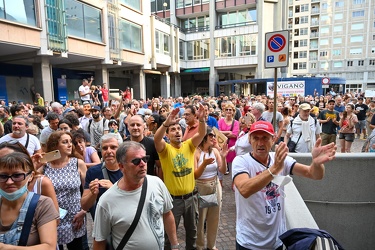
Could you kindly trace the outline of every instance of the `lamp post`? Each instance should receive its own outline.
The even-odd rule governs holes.
[[[163,18],[165,22],[165,14],[167,6],[167,4],[165,1],[163,4]]]

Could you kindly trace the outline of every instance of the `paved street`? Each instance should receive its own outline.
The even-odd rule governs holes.
[[[223,183],[223,204],[221,213],[221,217],[217,241],[217,248],[220,250],[235,250],[235,223],[236,219],[234,193],[231,188],[231,180],[230,175],[225,175]],[[183,220],[181,220],[179,229],[178,230],[178,239],[181,246],[185,246],[184,240],[185,238],[183,226]],[[363,139],[355,139],[352,148],[352,152],[360,152],[364,141]],[[89,244],[92,250],[92,240],[91,236],[92,226],[92,221],[90,216],[87,217],[90,217],[88,225]],[[341,152],[339,146],[337,152]]]

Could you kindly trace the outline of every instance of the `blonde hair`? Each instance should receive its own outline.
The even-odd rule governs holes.
[[[234,103],[228,102],[227,102],[224,107],[224,111],[227,111],[225,110],[231,108],[233,111],[232,117],[234,117],[236,112],[236,109],[234,105],[232,104]]]

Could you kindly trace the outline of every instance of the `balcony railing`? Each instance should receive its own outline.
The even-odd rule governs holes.
[[[220,25],[215,27],[216,31],[218,29],[223,29],[236,27],[245,26],[252,24],[256,24],[256,22],[254,21],[250,21],[246,22],[232,24]]]
[[[200,32],[207,31],[211,30],[209,28],[209,26],[202,26],[204,27],[199,27],[185,28],[181,28],[181,32],[186,33],[191,33]]]

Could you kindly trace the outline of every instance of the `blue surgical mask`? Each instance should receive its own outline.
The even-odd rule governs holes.
[[[0,189],[0,196],[4,198],[9,201],[14,201],[18,199],[28,191],[27,187],[29,182],[27,181],[25,185],[19,189],[11,193],[8,193]]]

